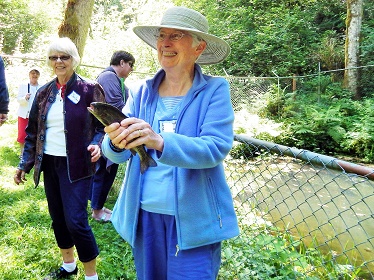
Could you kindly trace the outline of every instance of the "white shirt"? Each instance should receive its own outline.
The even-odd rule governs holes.
[[[19,104],[19,107],[17,112],[18,116],[23,118],[26,119],[29,117],[30,110],[37,91],[40,87],[38,84],[34,86],[30,84],[30,86],[28,86],[29,84],[27,83],[25,84],[21,84],[18,91],[17,100]],[[25,96],[29,93],[31,94],[29,100],[26,100]]]
[[[47,154],[57,156],[66,156],[66,140],[64,130],[64,116],[63,112],[64,108],[64,102],[60,94],[57,94],[55,102],[51,106],[48,112],[46,122],[46,135],[44,153]]]

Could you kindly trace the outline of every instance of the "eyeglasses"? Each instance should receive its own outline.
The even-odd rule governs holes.
[[[165,40],[167,38],[169,38],[170,41],[174,41],[175,42],[181,40],[184,36],[188,36],[189,35],[181,32],[175,32],[170,34],[162,32],[157,35],[155,35],[156,39],[161,42]]]
[[[128,63],[131,68],[134,68],[134,63],[130,61]]]
[[[49,60],[53,61],[57,61],[59,59],[62,61],[66,61],[70,59],[72,57],[69,55],[65,55],[67,56],[49,56]]]

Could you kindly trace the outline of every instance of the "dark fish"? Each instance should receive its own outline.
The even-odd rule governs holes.
[[[87,107],[88,111],[96,117],[104,126],[108,126],[113,123],[117,122],[120,123],[124,119],[128,117],[120,111],[120,110],[113,106],[107,103],[97,102],[92,102],[90,107]],[[140,145],[136,147],[129,150],[134,154],[132,155],[138,154],[140,158],[141,162],[141,173],[143,174],[149,167],[153,167],[158,165],[153,158],[149,156],[145,150],[144,145]]]

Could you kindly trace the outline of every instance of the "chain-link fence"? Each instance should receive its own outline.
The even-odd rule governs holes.
[[[228,181],[231,187],[241,230],[240,236],[224,243],[222,268],[220,274],[220,279],[374,279],[374,182],[368,179],[372,175],[372,169],[351,164],[326,156],[290,148],[240,135],[236,135],[234,148],[236,158],[228,157],[225,162]],[[355,169],[366,176],[348,173]],[[342,166],[347,166],[347,170]]]
[[[344,75],[351,72],[358,72],[358,77],[357,86],[359,94],[363,97],[369,97],[373,96],[374,92],[373,93],[374,82],[372,78],[373,75],[374,65],[367,65],[356,68],[348,69],[340,69],[325,71],[318,71],[314,74],[303,76],[299,76],[295,75],[283,77],[278,76],[268,77],[239,77],[229,76],[225,77],[230,84],[232,105],[235,111],[239,111],[245,108],[247,109],[253,106],[255,101],[259,99],[267,93],[271,92],[279,97],[291,92],[296,93],[295,99],[298,93],[305,92],[309,94],[309,95],[313,93],[317,103],[321,94],[325,93],[328,87],[334,83],[338,83],[343,84]]]
[[[330,84],[336,82],[343,82],[344,72],[351,69],[335,69],[337,70],[323,71],[317,70],[315,74],[303,76],[294,75],[285,77],[277,76],[274,70],[274,77],[249,77],[225,76],[230,85],[232,103],[235,111],[239,111],[244,108],[250,108],[253,104],[254,100],[257,100],[271,90],[279,95],[285,92],[305,91],[310,92],[316,92],[317,95],[323,93]],[[28,69],[32,66],[37,66],[42,69],[42,82],[48,81],[54,77],[53,73],[47,68],[43,59],[39,59],[23,56],[1,54],[5,60],[6,64],[12,64],[12,70],[6,72],[10,87],[11,93],[16,92],[16,88],[19,84],[20,80],[27,79]],[[358,86],[364,95],[374,87],[374,82],[372,77],[374,65],[367,65],[352,69],[352,71],[359,71],[359,82]],[[107,66],[100,66],[81,64],[80,66],[83,76],[93,79]],[[144,79],[152,77],[155,73],[146,73],[135,71],[126,79],[126,84],[131,87],[134,84],[138,83]],[[13,90],[13,81],[16,83]]]

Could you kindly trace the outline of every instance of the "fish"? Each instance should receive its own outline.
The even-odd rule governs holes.
[[[87,107],[88,111],[100,121],[104,126],[108,126],[113,123],[117,122],[120,123],[124,119],[128,117],[117,108],[108,103],[100,102],[92,102],[89,107]],[[146,151],[144,145],[140,145],[130,149],[131,153],[135,156],[137,153],[140,158],[141,170],[142,175],[149,167],[153,167],[158,166],[156,162]]]

